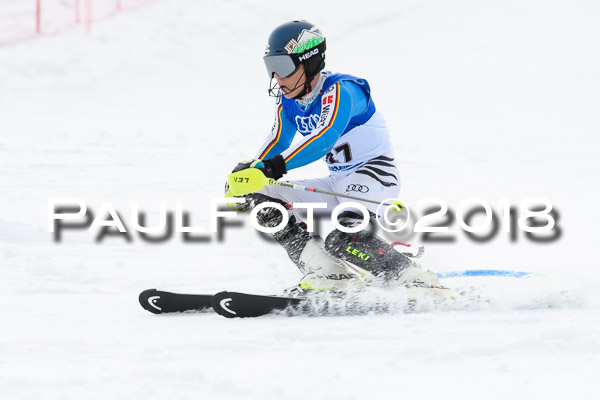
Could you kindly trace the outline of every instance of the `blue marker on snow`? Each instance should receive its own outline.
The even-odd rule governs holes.
[[[543,276],[542,274],[538,274],[529,272],[518,271],[502,270],[484,270],[483,269],[479,270],[450,271],[447,272],[435,273],[438,278],[472,277],[482,277],[486,276],[507,277],[521,278],[535,276]]]

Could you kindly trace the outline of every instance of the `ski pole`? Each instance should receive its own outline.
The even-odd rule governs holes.
[[[269,179],[268,185],[273,186],[279,186],[293,189],[298,190],[302,190],[322,194],[339,197],[371,203],[376,204],[383,204],[389,206],[398,206],[402,211],[403,205],[400,201],[396,201],[392,203],[384,203],[377,201],[347,194],[328,191],[311,187],[305,186],[300,185],[288,182],[280,182],[273,179]]]
[[[234,196],[240,196],[261,190],[265,185],[274,186],[279,186],[297,190],[301,190],[306,191],[349,199],[376,204],[381,204],[389,206],[394,206],[393,211],[397,213],[401,212],[404,206],[402,202],[396,201],[390,203],[386,203],[347,194],[328,191],[311,187],[296,184],[288,182],[282,182],[266,177],[260,169],[254,168],[247,169],[230,174],[228,178],[229,187]]]

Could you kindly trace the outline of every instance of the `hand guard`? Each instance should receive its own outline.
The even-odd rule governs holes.
[[[241,203],[231,202],[226,203],[226,206],[236,211],[243,212],[248,211],[251,207],[251,203],[250,203],[247,198],[246,201]],[[225,185],[225,198],[233,198],[235,197],[231,191],[228,182],[226,182]]]

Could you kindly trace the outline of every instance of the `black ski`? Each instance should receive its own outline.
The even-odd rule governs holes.
[[[156,314],[179,312],[194,310],[200,311],[211,308],[210,300],[213,295],[185,294],[180,294],[156,290],[157,289],[148,289],[139,294],[139,299],[140,305],[149,312]]]
[[[297,310],[301,308],[303,304],[307,304],[307,299],[303,298],[275,296],[258,295],[223,291],[212,296],[210,302],[215,312],[227,318],[233,318],[256,317],[265,315],[275,311],[283,310],[289,308],[294,308]]]

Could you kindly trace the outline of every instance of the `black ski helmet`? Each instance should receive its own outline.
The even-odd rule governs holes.
[[[281,77],[286,77],[293,74],[303,63],[305,70],[307,90],[310,89],[310,82],[314,76],[318,74],[325,66],[325,57],[326,43],[325,38],[321,31],[313,24],[304,20],[296,20],[285,23],[275,28],[270,35],[263,59],[270,79],[274,77],[275,72]]]

